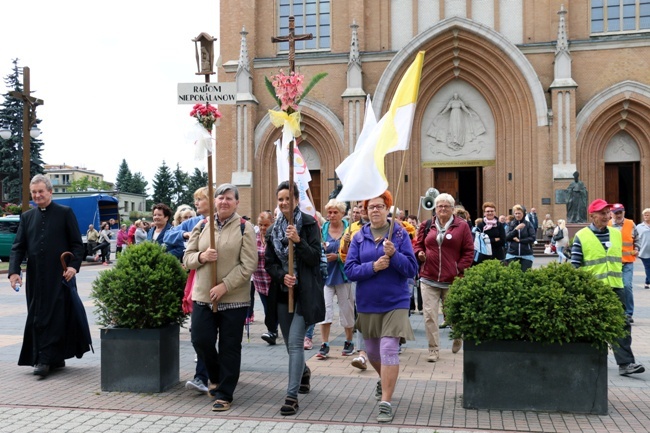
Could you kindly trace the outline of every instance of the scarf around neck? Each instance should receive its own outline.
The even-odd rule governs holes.
[[[277,256],[280,260],[285,271],[288,272],[288,264],[289,240],[286,235],[286,231],[288,226],[288,221],[282,212],[279,217],[273,225],[272,234],[272,240],[274,249]],[[300,233],[302,226],[302,214],[298,206],[294,209],[293,220],[294,220],[293,224],[296,228],[297,232]],[[297,261],[294,260],[294,272],[295,270]]]
[[[440,220],[436,217],[435,222],[438,233],[436,240],[437,240],[439,246],[442,245],[443,239],[444,241],[444,236],[447,230],[452,223],[454,219],[454,216],[451,216],[450,218],[444,226],[444,227],[440,225]]]
[[[485,217],[484,218],[484,226],[483,231],[487,231],[497,226],[498,222],[497,218],[492,218],[494,219],[490,220]]]

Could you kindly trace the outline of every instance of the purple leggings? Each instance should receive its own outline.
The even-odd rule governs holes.
[[[399,350],[399,337],[393,337],[387,336],[385,337],[364,339],[368,360],[372,362],[379,362],[383,365],[399,365],[399,358],[398,354]]]

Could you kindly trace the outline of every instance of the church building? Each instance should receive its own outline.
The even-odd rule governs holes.
[[[397,206],[422,218],[431,213],[420,209],[421,198],[430,187],[449,193],[470,212],[472,219],[482,215],[481,206],[486,200],[496,203],[498,214],[506,214],[515,203],[536,208],[539,215],[551,214],[554,220],[566,217],[567,190],[577,171],[588,192],[588,201],[598,198],[625,204],[627,216],[639,222],[642,210],[650,205],[650,0],[290,0],[221,0],[220,50],[223,61],[219,82],[237,82],[237,104],[220,106],[223,115],[218,131],[216,182],[232,182],[240,187],[240,213],[255,216],[262,210],[275,208],[276,169],[275,144],[282,132],[271,124],[267,110],[278,108],[266,88],[264,79],[288,68],[289,43],[272,43],[272,37],[288,35],[289,15],[295,16],[296,34],[313,34],[312,40],[295,41],[296,70],[305,75],[306,82],[321,71],[329,73],[301,103],[302,135],[299,146],[312,175],[311,189],[316,208],[321,211],[336,184],[335,168],[352,152],[363,125],[366,95],[370,95],[378,119],[385,114],[402,76],[419,51],[426,51],[410,144],[400,180],[403,152],[394,152],[386,157],[386,173],[393,193],[401,181]]]

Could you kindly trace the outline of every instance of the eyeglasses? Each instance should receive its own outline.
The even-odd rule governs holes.
[[[437,205],[436,208],[439,209],[449,209],[452,207],[448,205]]]
[[[382,204],[377,204],[379,205],[370,205],[367,207],[368,211],[381,210],[382,210],[386,209],[386,205]]]

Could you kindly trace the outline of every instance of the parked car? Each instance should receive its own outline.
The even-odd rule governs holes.
[[[20,217],[11,215],[12,216],[0,217],[0,260],[4,262],[9,260],[11,250],[19,225]]]

